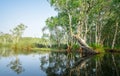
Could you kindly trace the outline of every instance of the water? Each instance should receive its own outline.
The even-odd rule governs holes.
[[[77,54],[68,55],[64,53],[54,53],[56,52],[48,53],[38,53],[28,52],[30,53],[22,52],[17,52],[9,50],[2,50],[4,49],[0,50],[0,76],[120,76],[120,55],[118,54],[102,54],[93,56],[86,58],[85,58],[81,60],[81,57]]]

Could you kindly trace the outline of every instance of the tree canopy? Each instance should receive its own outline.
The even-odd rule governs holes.
[[[52,38],[51,36],[55,37],[55,35],[51,35],[56,32],[56,37],[57,37],[61,38],[58,40],[62,41],[66,41],[67,44],[71,43],[72,44],[75,42],[74,37],[74,35],[76,35],[86,43],[89,44],[97,44],[102,45],[106,47],[110,47],[113,48],[116,46],[120,45],[120,30],[119,32],[120,26],[120,1],[118,0],[48,0],[48,1],[53,8],[57,11],[58,11],[58,15],[54,17],[51,17],[46,20],[46,27],[49,29],[50,33],[50,38]],[[59,29],[64,31],[60,31],[56,28],[59,27],[62,29]],[[61,36],[58,35],[61,34]],[[55,32],[52,32],[53,31]]]

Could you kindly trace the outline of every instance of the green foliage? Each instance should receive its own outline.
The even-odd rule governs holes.
[[[70,41],[72,44],[72,40],[74,43],[74,39],[72,39],[71,34],[77,34],[84,40],[89,43],[103,44],[103,46],[111,47],[113,45],[118,46],[116,45],[120,45],[120,31],[117,29],[120,29],[120,9],[119,11],[120,5],[120,1],[118,0],[49,0],[49,1],[52,7],[53,6],[58,13],[58,16],[48,18],[46,23],[49,29],[49,30],[52,34],[51,36],[50,37],[54,39],[53,41],[59,37],[59,43],[62,39],[63,41],[63,37],[66,37],[66,43],[67,45]],[[55,34],[56,30],[57,29],[53,29],[57,26],[61,26],[64,31],[64,35],[63,33],[61,38],[58,34],[58,33],[55,35],[53,35],[54,32]],[[98,45],[96,45],[93,47],[99,48]],[[52,25],[52,30],[51,28]]]
[[[33,49],[32,44],[29,44],[25,43],[27,44],[23,43],[18,43],[20,44],[17,43],[15,44],[13,44],[11,48],[16,51],[20,51],[18,50],[25,51],[31,51],[32,47]]]
[[[74,51],[79,50],[80,47],[79,44],[73,44],[72,49]]]
[[[14,28],[11,30],[10,30],[14,36],[20,36],[20,38],[26,28],[28,27],[23,24],[19,24],[21,25],[18,25]]]
[[[2,43],[0,43],[0,47],[2,47]]]
[[[97,52],[105,52],[103,45],[94,43],[94,44],[89,45]]]
[[[7,44],[1,43],[0,44],[0,48],[4,47],[9,48],[10,48],[12,44],[10,43],[5,43]]]
[[[14,28],[11,30],[9,31],[12,33],[12,37],[13,43],[18,43],[20,39],[21,38],[23,33],[27,27],[28,26],[23,25],[25,24],[22,24],[18,25]]]

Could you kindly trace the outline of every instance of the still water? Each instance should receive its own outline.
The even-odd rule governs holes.
[[[120,55],[118,54],[102,54],[89,57],[85,58],[82,58],[78,55],[80,54],[74,54],[68,55],[64,53],[54,53],[56,52],[48,53],[38,53],[28,52],[30,53],[23,52],[25,53],[17,52],[17,53],[13,51],[9,50],[0,50],[0,76],[120,76]]]

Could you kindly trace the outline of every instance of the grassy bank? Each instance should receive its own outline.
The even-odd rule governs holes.
[[[54,47],[49,48],[51,47],[47,47],[41,44],[38,45],[37,43],[37,46],[35,42],[31,42],[30,40],[23,40],[18,43],[14,44],[10,43],[4,44],[0,44],[1,49],[2,47],[6,48],[10,48],[11,50],[24,52],[28,53],[26,52],[55,52],[53,51],[57,52],[66,51],[66,48],[57,48],[56,46]],[[89,46],[91,46],[94,51],[95,49],[95,51],[100,53],[109,52],[120,52],[120,50],[118,46],[117,45],[117,49],[112,49],[109,47],[103,47],[102,45],[96,44],[92,44]],[[72,52],[75,52],[79,50],[80,48],[80,46],[75,44],[76,45],[73,45],[72,49],[71,47]]]

